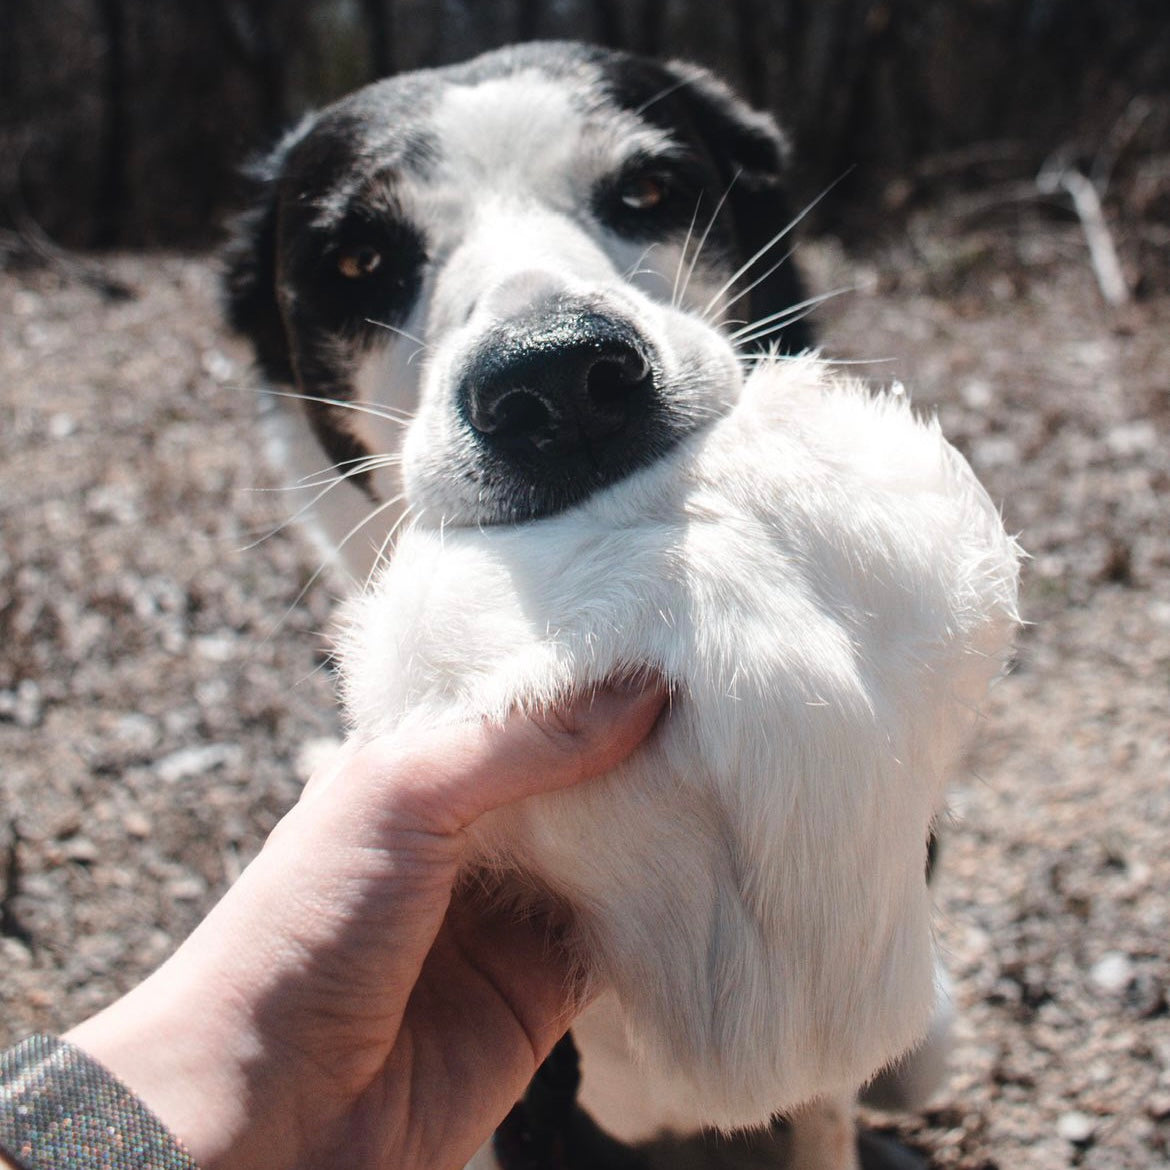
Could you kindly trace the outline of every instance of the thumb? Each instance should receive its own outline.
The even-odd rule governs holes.
[[[486,722],[460,724],[375,741],[358,750],[346,769],[351,779],[356,773],[382,792],[381,800],[393,806],[399,825],[409,822],[422,831],[444,835],[457,833],[487,812],[524,797],[565,788],[609,770],[626,758],[648,736],[666,701],[668,688],[659,676],[647,680],[611,682],[554,706],[533,711],[517,710],[501,725]]]

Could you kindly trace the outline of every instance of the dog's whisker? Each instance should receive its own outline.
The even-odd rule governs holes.
[[[361,476],[364,470],[359,466],[337,475],[322,487],[313,497],[275,527],[238,551],[245,552],[252,550],[278,534],[289,526],[297,522],[308,513],[331,491],[340,484]]]
[[[677,308],[679,303],[680,289],[680,282],[683,269],[686,264],[688,251],[694,230],[702,200],[701,193],[696,202],[683,244],[675,274],[670,302],[671,308]]]
[[[789,248],[784,255],[761,275],[718,308],[725,313],[760,285],[768,280],[785,264],[791,260],[795,253],[796,248]],[[721,327],[729,323],[725,317],[714,323]]]
[[[401,454],[387,453],[375,456],[365,455],[333,464],[328,467],[307,474],[293,483],[273,486],[247,488],[250,493],[261,494],[286,493],[315,488],[330,484],[343,477],[333,474],[341,469],[362,464],[367,465],[355,473],[360,475],[364,471],[375,471],[385,467],[401,463],[403,458]]]
[[[353,466],[366,461],[383,461],[396,462],[402,460],[401,452],[384,452],[376,455],[368,454],[337,462],[329,466],[302,478],[301,482],[313,476],[324,475],[331,471]]]
[[[711,298],[701,315],[706,318],[724,296],[733,289],[739,280],[749,272],[766,255],[780,242],[788,236],[828,195],[845,178],[844,174],[828,185],[778,232],[741,265]]]
[[[345,475],[328,475],[322,472],[318,475],[304,477],[295,483],[275,486],[251,488],[246,490],[259,494],[288,494],[332,487],[345,480]],[[401,457],[386,457],[376,461],[372,461],[351,473],[356,477],[401,463]]]
[[[265,641],[270,640],[281,628],[315,583],[329,567],[329,561],[322,561],[302,587],[273,627],[266,636]],[[400,502],[402,498],[401,494],[381,503],[372,509],[337,542],[336,549],[339,554],[352,537],[379,515]]]
[[[756,344],[766,338],[782,332],[791,325],[807,318],[812,312],[814,308],[808,308],[801,312],[787,315],[769,326],[740,339],[738,345],[743,346]]]
[[[710,299],[699,315],[707,320],[726,294],[731,291],[739,280],[753,268],[755,264],[769,252],[790,233],[811,208],[811,206],[772,237],[732,274]]]
[[[641,115],[652,106],[668,97],[680,89],[692,84],[698,79],[699,73],[694,74],[696,75],[683,77],[672,85],[665,87],[641,105],[635,108],[633,112],[636,117]]]
[[[653,251],[661,245],[656,241],[651,243],[643,250],[634,263],[623,275],[623,279],[629,281],[635,276],[647,273],[652,273],[656,270],[643,268],[642,266]]]
[[[422,352],[434,348],[431,344],[398,326],[372,318],[366,318],[366,323],[376,328],[388,331],[398,335],[416,344]]]
[[[413,420],[414,414],[358,400],[349,400],[289,391],[283,391],[265,387],[257,391],[265,395],[332,406],[377,418],[402,425],[406,425]]]
[[[865,366],[875,364],[887,364],[899,361],[899,357],[893,356],[862,359],[821,359],[824,365],[845,367],[858,366]]]
[[[737,360],[743,365],[767,363],[774,361],[800,361],[804,355],[787,353],[771,348],[764,352],[742,353],[737,355]],[[866,359],[835,359],[825,358],[817,355],[817,364],[827,367],[863,367],[871,365],[895,363],[901,359],[892,356]]]
[[[783,309],[747,324],[729,333],[729,340],[736,345],[746,344],[758,336],[765,336],[774,330],[765,328],[778,321],[782,327],[790,322],[790,318],[799,319],[808,312],[822,304],[839,296],[856,292],[858,286],[853,285],[839,287],[792,304]]]
[[[329,566],[327,561],[322,561],[280,616],[272,625],[263,638],[263,643],[266,644],[282,630],[292,614],[301,603],[309,591]]]
[[[690,264],[679,295],[676,305],[685,297],[695,270],[700,255],[707,241],[717,219],[742,171],[737,170],[719,198],[691,258]]]
[[[396,453],[367,456],[337,464],[332,468],[304,477],[295,484],[267,490],[286,492],[316,488],[337,482],[343,476],[330,473],[346,466],[352,470],[345,474],[359,476],[401,464],[404,456]]]
[[[392,542],[398,530],[411,513],[411,505],[407,502],[398,516],[394,519],[382,540],[374,551],[374,555],[364,581],[361,588],[363,593],[369,589],[378,570],[388,562],[387,550]],[[406,493],[402,492],[391,503],[403,503],[406,499]]]
[[[308,671],[301,675],[293,688],[298,688],[309,682],[326,671],[334,667],[337,656],[331,652],[326,652]]]
[[[413,419],[412,413],[385,406],[360,400],[350,400],[276,389],[266,385],[254,386],[245,384],[235,383],[226,387],[236,392],[253,394],[258,396],[290,399],[317,403],[365,413],[369,413],[393,422],[408,423]]]
[[[360,521],[353,525],[337,544],[338,551],[342,550],[354,536],[371,522],[390,508],[400,503],[404,497],[403,492],[379,503],[376,507],[372,508]]]
[[[377,549],[363,586],[362,592],[368,591],[379,569],[390,562],[386,551],[397,533],[402,526],[412,514],[412,506],[408,503],[388,530],[386,535]],[[398,497],[399,502],[405,498],[405,492]]]
[[[333,485],[345,479],[356,478],[389,467],[396,466],[402,463],[404,457],[399,453],[375,454],[337,464],[333,469],[325,469],[313,476],[306,476],[296,484],[279,490],[291,491],[301,489],[309,489]]]

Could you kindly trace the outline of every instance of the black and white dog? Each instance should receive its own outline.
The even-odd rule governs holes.
[[[771,119],[750,111],[705,73],[573,45],[537,44],[496,52],[458,67],[401,76],[368,87],[299,126],[268,161],[266,197],[235,247],[229,278],[231,320],[253,339],[266,377],[307,395],[281,435],[284,461],[308,476],[320,469],[320,447],[308,444],[302,417],[346,479],[317,507],[333,556],[341,549],[350,568],[366,570],[381,539],[350,527],[377,503],[379,530],[405,508],[435,524],[515,523],[561,510],[654,459],[723,409],[741,378],[728,334],[752,322],[751,342],[774,338],[790,353],[807,347],[800,286],[778,238],[790,220],[783,187],[786,148]],[[359,400],[377,410],[346,409]]]
[[[264,375],[285,394],[271,423],[282,461],[311,486],[314,527],[329,554],[370,587],[351,607],[341,660],[353,733],[361,738],[418,721],[493,716],[641,669],[665,674],[676,694],[669,717],[625,766],[586,789],[525,802],[482,828],[476,864],[525,877],[524,888],[572,907],[580,964],[607,993],[583,1028],[586,1105],[628,1139],[662,1125],[744,1127],[793,1112],[793,1160],[805,1166],[849,1167],[854,1157],[847,1112],[835,1106],[925,1038],[941,1014],[924,875],[928,836],[972,712],[1003,663],[1015,618],[1016,550],[965,463],[896,396],[870,397],[806,354],[805,297],[787,257],[786,148],[776,127],[703,71],[571,44],[533,44],[374,84],[305,121],[277,148],[262,176],[264,191],[229,252],[229,316],[253,340]],[[633,1124],[621,1070],[601,1060],[634,1061],[647,1119]],[[936,1051],[902,1065],[902,1087],[920,1080]]]

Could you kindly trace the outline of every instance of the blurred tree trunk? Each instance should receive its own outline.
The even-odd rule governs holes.
[[[0,0],[0,110],[11,111],[16,102],[21,88],[18,72],[20,61],[17,51],[16,16],[16,6],[19,0]]]
[[[667,0],[643,0],[638,21],[633,48],[638,52],[653,56],[662,55],[665,44],[665,27],[667,12]]]
[[[517,40],[522,42],[536,39],[540,34],[541,13],[545,6],[542,0],[519,0],[517,5],[516,22],[516,34]]]
[[[362,8],[367,32],[369,37],[371,73],[373,77],[386,77],[396,72],[396,57],[394,49],[393,20],[393,0],[362,0]]]
[[[20,72],[21,58],[17,36],[17,0],[0,0],[0,226],[16,217],[17,213],[19,178],[19,161],[23,153],[23,141],[25,128],[21,125],[25,95],[23,78]]]
[[[622,7],[618,0],[594,0],[593,9],[594,14],[592,39],[597,43],[612,48],[623,48],[626,43],[622,19]]]
[[[770,90],[768,79],[768,63],[771,56],[771,43],[766,35],[768,0],[735,0],[734,7],[739,55],[741,64],[741,91],[753,105],[763,108],[769,104]]]
[[[127,104],[128,66],[126,14],[124,0],[98,0],[106,49],[103,65],[104,115],[103,121],[101,175],[97,196],[95,242],[100,247],[111,247],[122,242],[123,220],[128,211],[129,186],[127,176],[129,162],[131,129]]]
[[[285,128],[290,116],[286,44],[281,32],[287,25],[282,19],[280,0],[212,0],[212,11],[217,19],[224,49],[249,73],[260,102],[264,135],[271,140]]]

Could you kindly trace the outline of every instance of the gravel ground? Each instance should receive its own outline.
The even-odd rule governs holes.
[[[995,690],[977,745],[956,784],[939,892],[939,930],[957,985],[961,1017],[951,1085],[924,1118],[896,1118],[895,1130],[941,1168],[1142,1168],[1166,1165],[1170,1151],[1170,534],[1163,501],[1170,484],[1170,299],[1153,297],[1118,314],[1104,310],[1074,229],[1048,223],[953,239],[939,223],[925,223],[900,246],[858,261],[827,242],[808,246],[805,259],[818,287],[858,284],[821,315],[827,353],[847,359],[895,358],[858,372],[904,382],[968,455],[1031,553],[1018,669]],[[295,532],[278,526],[297,507],[259,458],[245,353],[217,321],[214,266],[204,258],[119,256],[107,266],[138,295],[116,300],[48,271],[0,274],[0,1044],[34,1029],[62,1029],[136,981],[172,949],[240,870],[299,789],[315,745],[338,731],[321,637],[335,597]]]

